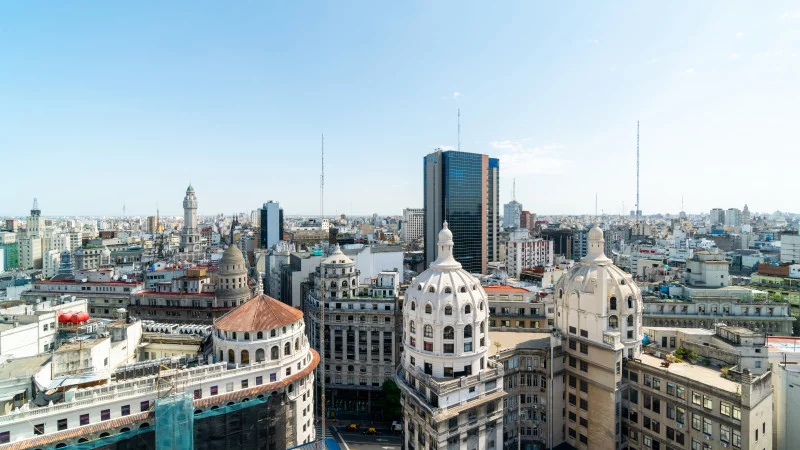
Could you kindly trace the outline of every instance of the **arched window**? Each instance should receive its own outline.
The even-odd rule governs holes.
[[[348,285],[348,284],[347,280],[343,280],[341,285],[343,286],[341,287],[347,287]]]
[[[279,347],[277,346],[273,346],[271,349],[271,360],[278,360],[280,356],[279,351]]]
[[[617,316],[611,315],[613,316],[609,316],[608,321],[608,327],[614,329],[618,328],[618,320]]]
[[[627,299],[628,308],[631,309],[635,308],[634,307],[633,299],[632,296],[628,296]]]
[[[262,349],[260,348],[256,350],[256,362],[264,362],[265,360],[265,351]]]
[[[479,303],[479,308],[482,312],[484,309],[484,302],[480,302],[482,303]]]
[[[446,286],[444,292],[448,294],[452,293],[452,291],[451,287],[447,286],[447,288]]]
[[[477,289],[475,284],[472,284],[471,286],[472,290],[476,290]]]
[[[300,350],[300,341],[298,337],[295,341],[295,350],[298,351]]]
[[[249,354],[248,350],[242,350],[241,353],[241,358],[240,363],[243,364],[249,364]]]
[[[287,342],[284,346],[284,356],[286,356],[290,355],[291,347],[289,343]]]
[[[263,339],[263,332],[259,331],[257,334],[257,340],[259,340]]]
[[[335,281],[331,281],[330,286],[332,288],[336,288],[337,286],[336,282]]]
[[[467,291],[465,286],[461,286],[459,290],[459,292],[464,293],[468,292]]]
[[[427,338],[432,338],[433,336],[433,327],[430,325],[425,325],[424,328],[424,337]]]
[[[229,349],[228,354],[228,362],[231,363],[235,363],[235,353],[233,349]]]
[[[426,304],[425,309],[425,313],[427,314],[431,314],[432,312],[432,308],[431,304]]]
[[[472,326],[470,325],[466,325],[464,329],[464,333],[463,334],[465,339],[470,338],[472,338],[473,333],[472,332]]]
[[[486,330],[485,325],[485,321],[481,321],[480,326],[480,330],[482,334],[485,334]]]
[[[435,292],[435,288],[432,286],[431,285],[428,289],[428,292],[433,293]]]
[[[414,301],[411,302],[411,308],[410,308],[413,312],[416,308],[416,305]]]
[[[467,304],[464,308],[464,314],[470,314],[471,312],[471,305]]]
[[[444,309],[444,314],[448,316],[452,315],[452,306],[450,305],[446,305]]]
[[[634,324],[634,317],[633,315],[629,315],[626,319],[626,323],[628,327],[632,327]]]
[[[558,293],[559,299],[563,298],[563,290],[561,289],[559,289]]]
[[[413,320],[409,322],[409,325],[410,333],[415,333],[416,331],[415,323]]]
[[[417,288],[420,292],[422,289],[422,284],[418,284]]]
[[[450,326],[448,326],[444,328],[443,335],[443,339],[450,339],[450,340],[454,339],[454,328]]]
[[[249,332],[245,332],[244,336],[244,340],[250,340],[250,336]]]
[[[617,310],[617,300],[615,296],[611,296],[609,300],[609,309],[612,310]]]

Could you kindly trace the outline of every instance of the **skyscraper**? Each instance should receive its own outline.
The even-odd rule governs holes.
[[[283,212],[278,203],[270,200],[264,204],[260,210],[260,232],[259,243],[261,248],[269,249],[279,241],[283,239]]]
[[[426,267],[438,257],[436,241],[439,228],[444,221],[448,222],[456,240],[454,254],[455,259],[470,273],[486,273],[487,262],[499,260],[498,250],[499,214],[499,160],[486,155],[438,149],[424,158],[424,231]]]

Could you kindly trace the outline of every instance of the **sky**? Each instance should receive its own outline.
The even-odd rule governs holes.
[[[674,2],[474,2],[470,1],[208,2],[194,0],[163,2],[0,2],[0,215],[25,216],[37,196],[43,215],[120,215],[124,203],[130,215],[181,214],[183,194],[190,181],[197,191],[200,214],[249,212],[269,200],[279,200],[287,215],[319,214],[320,140],[325,135],[325,214],[401,214],[404,207],[423,207],[423,157],[437,147],[454,148],[458,145],[458,108],[461,112],[461,150],[500,157],[500,203],[509,202],[516,179],[516,200],[536,214],[594,214],[596,195],[601,212],[616,214],[634,209],[636,198],[636,123],[640,120],[641,208],[645,214],[676,213],[682,208],[691,213],[748,205],[752,211],[800,211],[796,192],[800,144],[800,4],[793,2],[682,1]]]

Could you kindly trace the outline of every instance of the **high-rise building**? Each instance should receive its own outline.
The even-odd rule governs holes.
[[[259,210],[260,214],[260,227],[259,244],[261,248],[267,249],[272,248],[275,244],[283,239],[283,211],[278,202],[270,201],[263,204],[263,207]]]
[[[728,226],[737,227],[741,226],[742,222],[742,213],[739,209],[735,208],[730,208],[726,211],[725,218],[725,225]]]
[[[741,219],[742,225],[750,225],[751,220],[751,216],[749,208],[747,204],[745,204],[742,213]]]
[[[404,242],[409,242],[420,238],[423,236],[424,216],[424,208],[405,208],[403,211],[402,234],[402,238]]]
[[[535,227],[535,215],[529,211],[523,210],[520,217],[520,228],[526,229],[533,234]]]
[[[148,216],[147,219],[147,233],[152,234],[157,232],[157,217],[155,216]]]
[[[554,262],[553,247],[553,241],[548,240],[524,238],[518,239],[514,238],[506,244],[506,265],[509,276],[515,277],[519,278],[523,270],[530,269],[542,266],[552,266]]]
[[[713,208],[710,212],[710,219],[711,225],[721,225],[725,224],[725,211],[721,208]]]
[[[0,232],[0,246],[4,251],[4,264],[5,270],[15,269],[19,267],[19,248],[17,240],[17,233],[9,232]]]
[[[190,184],[187,189],[183,203],[184,213],[184,223],[181,235],[180,247],[180,251],[186,259],[193,259],[197,257],[201,254],[201,238],[198,226],[197,213],[198,203],[194,188]]]
[[[438,234],[438,256],[428,269],[413,280],[406,293],[403,309],[403,347],[402,361],[396,372],[396,381],[403,393],[402,402],[405,448],[426,449],[503,449],[504,367],[489,357],[489,341],[487,296],[478,279],[463,269],[460,263],[454,259],[454,237],[445,221],[444,227]]]
[[[440,224],[446,221],[450,224],[456,238],[454,257],[469,273],[485,273],[488,261],[499,261],[499,160],[486,155],[438,149],[424,158],[424,222],[425,258],[426,266],[431,264],[437,257],[436,238]]]
[[[513,228],[515,229],[520,227],[521,218],[522,212],[522,204],[514,200],[504,205],[504,211],[503,222],[505,228]]]

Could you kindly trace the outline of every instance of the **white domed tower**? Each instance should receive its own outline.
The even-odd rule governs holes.
[[[193,259],[198,257],[202,251],[201,246],[201,238],[198,226],[197,213],[198,202],[193,186],[190,184],[187,189],[185,197],[183,201],[184,215],[184,226],[181,234],[180,251],[187,254],[188,259]]]
[[[438,257],[431,267],[414,279],[406,293],[404,304],[403,361],[397,372],[397,382],[403,393],[403,408],[406,430],[407,448],[488,448],[492,442],[498,449],[502,442],[502,368],[489,359],[488,310],[487,297],[478,280],[467,272],[453,257],[453,236],[445,223],[438,236]],[[451,414],[447,411],[471,398],[469,414]],[[478,433],[468,433],[468,429],[478,429]],[[435,433],[429,432],[433,424]]]
[[[228,308],[233,308],[244,303],[251,297],[251,293],[249,285],[247,266],[243,255],[240,249],[234,245],[228,246],[218,264],[216,287],[215,291],[216,295],[217,307]]]
[[[589,232],[589,247],[587,255],[556,283],[554,293],[556,300],[556,333],[567,356],[566,372],[570,384],[566,384],[567,395],[566,412],[572,417],[578,416],[588,421],[590,429],[597,429],[589,443],[589,448],[618,448],[620,435],[616,431],[621,419],[617,414],[623,391],[622,365],[625,359],[639,357],[641,353],[642,300],[640,290],[630,275],[614,265],[604,254],[603,232],[596,224]],[[573,432],[566,442],[575,447],[579,447]],[[608,398],[616,399],[609,403]]]

